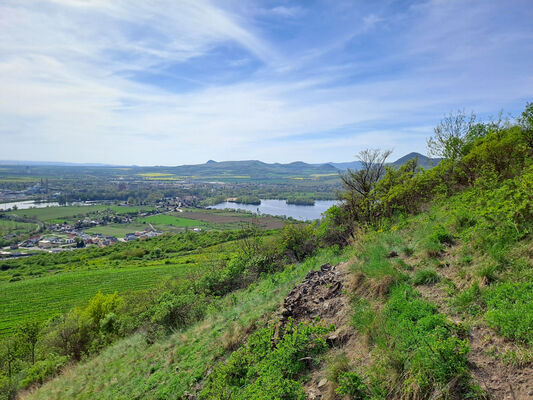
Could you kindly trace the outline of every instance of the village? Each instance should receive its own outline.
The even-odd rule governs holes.
[[[150,225],[145,230],[128,233],[122,238],[98,233],[87,233],[82,230],[79,230],[70,225],[51,226],[56,229],[54,232],[41,235],[34,235],[23,241],[17,244],[13,244],[3,250],[10,250],[10,252],[4,251],[0,252],[0,255],[13,257],[29,255],[27,252],[44,251],[54,253],[62,251],[71,250],[92,246],[105,247],[120,242],[126,242],[139,239],[146,239],[155,237],[164,233],[156,230]]]

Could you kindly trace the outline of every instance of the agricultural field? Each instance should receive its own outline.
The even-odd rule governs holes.
[[[110,210],[116,214],[129,214],[153,209],[149,207],[138,207],[110,205],[89,205],[87,206],[62,206],[54,207],[34,208],[22,210],[17,210],[6,213],[8,215],[14,215],[27,218],[35,219],[43,222],[52,223],[68,222],[74,219],[82,218],[89,214]]]
[[[190,209],[183,212],[174,214],[184,218],[201,221],[206,223],[215,225],[221,229],[236,229],[243,225],[243,224],[256,223],[262,228],[267,229],[281,229],[286,223],[285,219],[268,216],[258,216],[250,213],[226,211],[224,210],[206,210]]]
[[[200,273],[214,263],[227,257],[237,246],[236,242],[217,243],[224,239],[204,233],[207,243],[212,242],[211,246],[196,245],[177,238],[160,238],[139,242],[135,246],[130,243],[106,249],[89,249],[54,255],[47,255],[34,265],[25,265],[21,267],[4,262],[0,271],[0,337],[10,332],[19,324],[30,319],[42,321],[85,303],[98,292],[107,293],[121,293],[154,287],[170,278],[187,276]],[[169,249],[174,243],[184,245],[183,249]]]
[[[27,218],[36,219],[45,222],[50,222],[60,220],[68,220],[75,217],[80,218],[91,212],[102,211],[106,209],[106,206],[102,205],[96,205],[92,206],[68,206],[54,207],[34,208],[22,210],[17,210],[6,213],[8,215],[17,216]]]
[[[32,232],[39,228],[39,224],[19,222],[4,219],[0,219],[0,237],[10,234],[14,234],[16,235],[23,234],[27,234]]]
[[[180,216],[164,214],[159,214],[143,218],[138,221],[140,221],[153,224],[158,226],[162,225],[166,225],[180,227],[197,227],[208,226],[204,222],[188,218],[184,218]]]
[[[0,336],[12,331],[16,325],[26,320],[31,319],[43,321],[49,318],[67,311],[72,308],[86,302],[99,291],[103,293],[123,292],[148,288],[168,278],[185,274],[190,265],[167,265],[137,268],[116,268],[66,273],[40,278],[0,284]]]

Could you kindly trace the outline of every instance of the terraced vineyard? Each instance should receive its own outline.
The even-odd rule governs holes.
[[[127,267],[66,273],[16,282],[0,284],[0,336],[10,332],[19,324],[29,319],[43,321],[49,318],[67,311],[72,308],[86,302],[98,292],[107,293],[120,292],[149,288],[168,278],[185,274],[189,271],[192,265],[180,264],[134,268]]]

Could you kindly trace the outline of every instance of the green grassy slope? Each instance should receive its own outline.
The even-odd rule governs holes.
[[[212,310],[204,320],[181,332],[178,332],[166,339],[149,346],[139,334],[121,341],[94,359],[73,368],[24,398],[31,399],[130,399],[134,398],[171,399],[179,398],[191,385],[200,380],[210,366],[230,351],[254,325],[261,325],[272,311],[276,309],[285,296],[308,272],[326,262],[340,262],[350,257],[349,251],[337,256],[328,250],[302,263],[259,281],[246,290],[239,291],[224,298],[212,306]]]

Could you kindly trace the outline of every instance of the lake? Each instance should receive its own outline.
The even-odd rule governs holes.
[[[301,221],[318,219],[321,218],[321,214],[329,208],[337,203],[337,201],[331,200],[319,200],[315,201],[315,205],[310,206],[287,204],[285,200],[269,200],[261,199],[261,205],[241,204],[230,202],[223,202],[207,208],[216,209],[225,209],[246,210],[256,213],[290,217]]]

